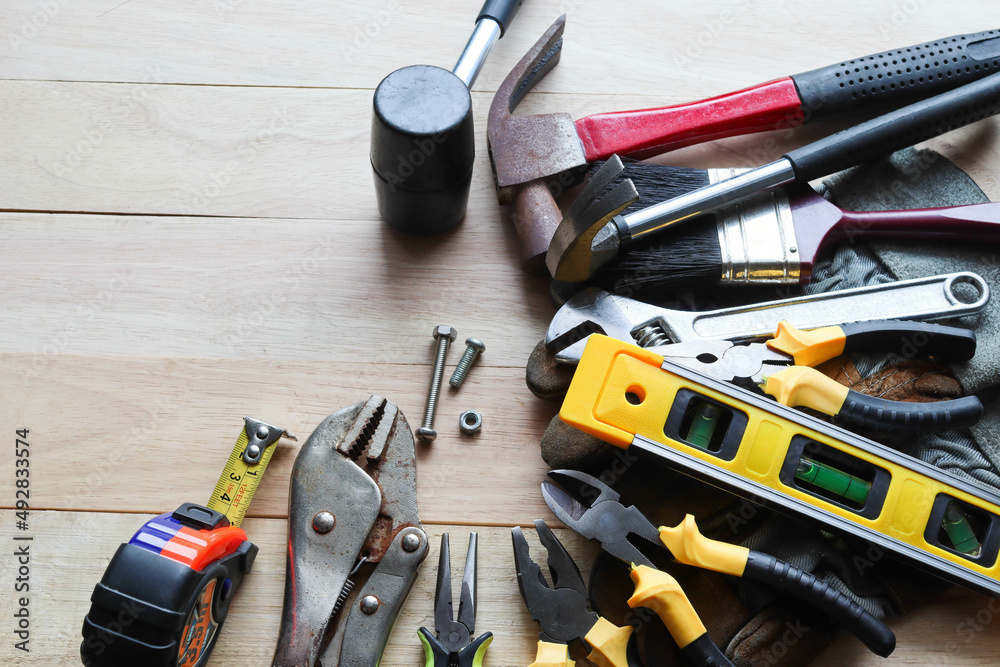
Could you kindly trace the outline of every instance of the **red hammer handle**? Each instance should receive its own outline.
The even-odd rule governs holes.
[[[614,154],[642,158],[691,145],[731,136],[795,127],[802,124],[805,119],[800,98],[792,79],[788,77],[701,101],[659,108],[594,114],[575,121],[575,128],[583,144],[588,162],[606,159]]]

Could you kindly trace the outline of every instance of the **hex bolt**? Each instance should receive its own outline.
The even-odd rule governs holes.
[[[449,384],[456,389],[460,387],[466,378],[467,374],[478,357],[486,348],[485,344],[474,338],[467,338],[466,343],[467,347],[463,355],[457,365],[450,379]]]
[[[433,428],[435,414],[443,376],[445,361],[450,344],[457,336],[457,331],[453,328],[444,325],[434,328],[433,335],[437,342],[437,350],[431,384],[429,389],[426,408],[422,425],[416,432],[417,438],[424,442],[431,442],[435,440],[437,435]]]
[[[379,609],[380,601],[373,595],[366,595],[360,602],[360,608],[363,613],[367,615],[374,614]]]

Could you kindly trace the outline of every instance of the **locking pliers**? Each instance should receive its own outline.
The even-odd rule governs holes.
[[[428,538],[422,529],[416,507],[414,442],[411,428],[397,406],[380,396],[373,397],[332,414],[320,424],[301,448],[291,474],[288,523],[289,543],[284,600],[279,638],[272,664],[276,667],[313,667],[319,659],[323,665],[376,667],[393,624],[428,551]],[[351,591],[362,578],[367,578],[358,592]]]

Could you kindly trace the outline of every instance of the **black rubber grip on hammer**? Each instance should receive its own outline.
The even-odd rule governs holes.
[[[733,667],[731,662],[709,637],[707,633],[700,636],[682,649],[682,653],[687,657],[691,665],[695,665],[699,667]]]
[[[976,349],[976,336],[973,331],[962,328],[930,323],[906,321],[865,321],[845,324],[841,326],[846,338],[845,343],[845,352],[881,351],[895,353],[908,358],[933,356],[953,361],[968,361],[974,356]]]
[[[1000,70],[1000,29],[955,36],[858,58],[792,76],[801,100],[806,121],[844,115],[866,108],[897,108],[976,80]]]
[[[807,182],[871,160],[996,114],[1000,111],[1000,73],[994,73],[984,78],[880,116],[789,152],[784,157],[793,165],[797,182]]]
[[[521,5],[524,0],[485,0],[484,4],[476,20],[477,23],[484,18],[490,18],[499,24],[501,32],[501,37],[504,35],[510,23],[514,18]]]
[[[895,649],[896,639],[892,631],[880,620],[867,611],[851,598],[809,573],[772,556],[758,551],[750,550],[743,577],[770,585],[807,602],[833,617],[847,629],[854,634],[872,651],[882,657],[887,657]]]
[[[838,424],[848,424],[859,428],[877,431],[928,431],[935,432],[975,424],[981,417],[984,410],[981,401],[975,396],[968,396],[957,399],[918,403],[895,401],[878,398],[849,390],[843,405],[835,417]]]

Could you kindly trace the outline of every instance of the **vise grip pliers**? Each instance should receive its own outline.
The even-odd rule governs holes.
[[[393,624],[428,552],[428,539],[421,526],[416,506],[414,442],[411,429],[396,405],[374,394],[368,400],[343,409],[325,419],[300,449],[291,474],[288,524],[289,542],[284,600],[278,643],[272,663],[275,667],[314,667],[319,660],[323,665],[346,667],[375,667],[379,661]],[[364,576],[366,580],[356,593],[351,591]]]

